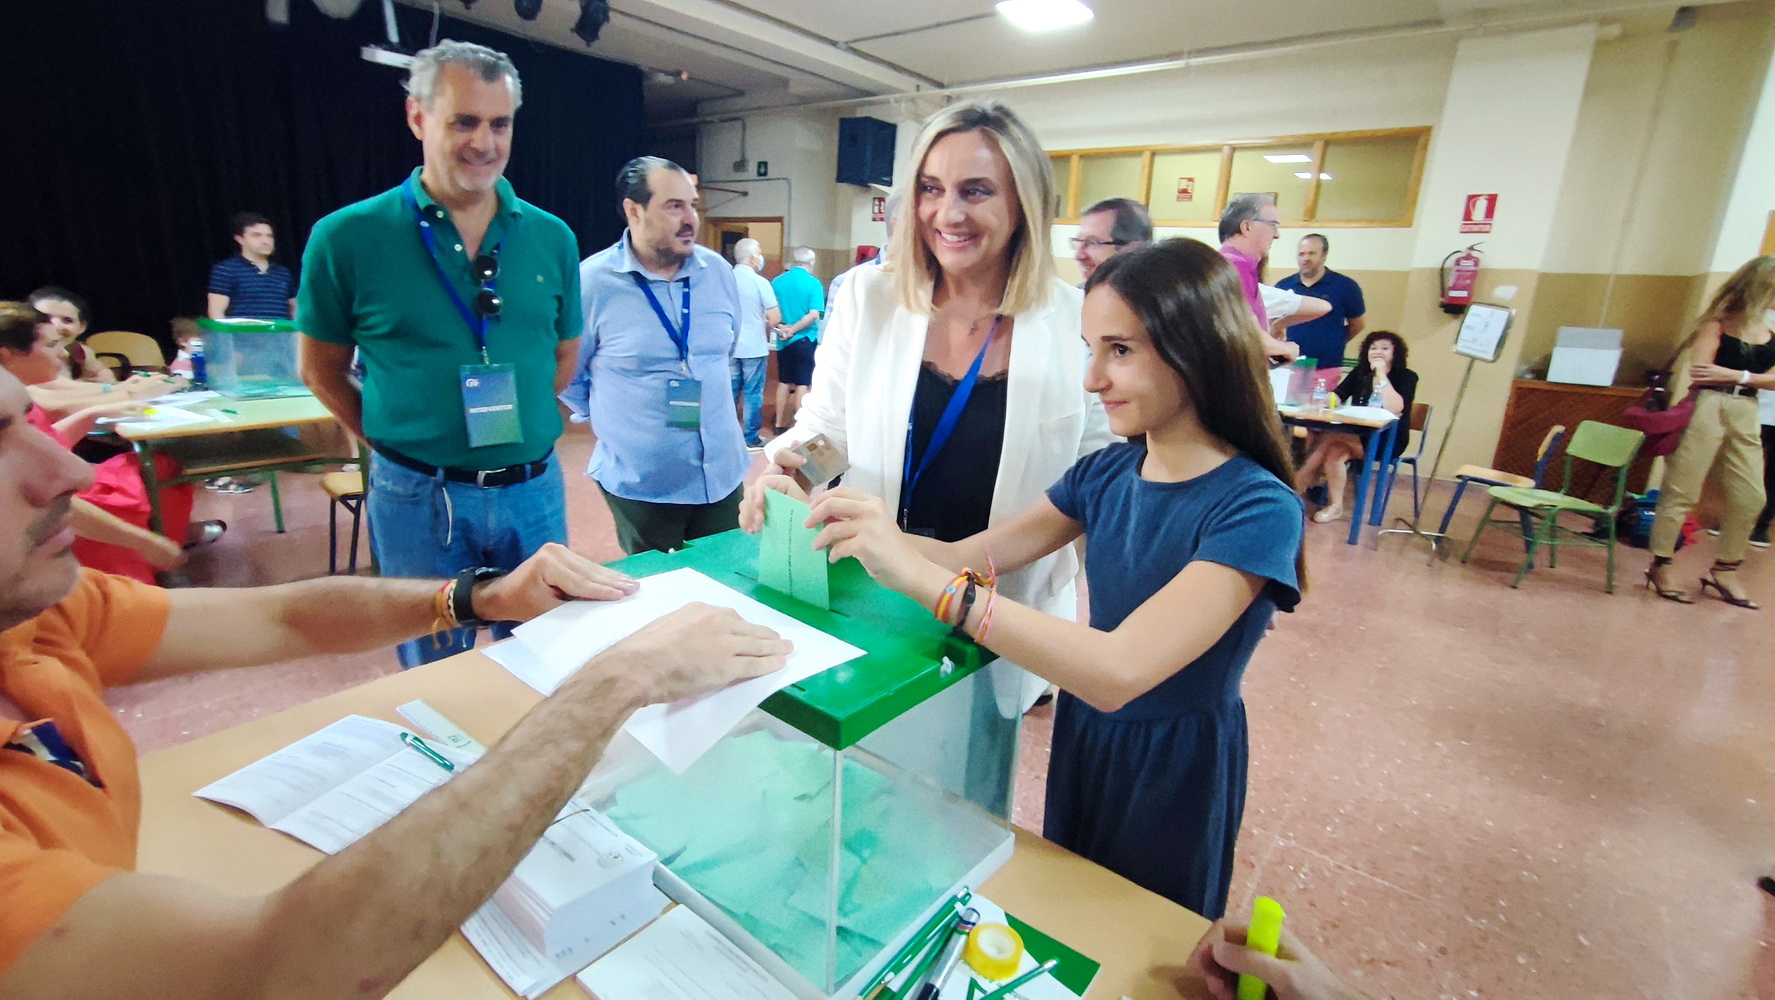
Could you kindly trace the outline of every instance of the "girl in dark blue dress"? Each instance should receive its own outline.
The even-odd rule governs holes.
[[[1275,609],[1292,610],[1300,597],[1302,518],[1258,340],[1236,274],[1214,249],[1194,240],[1173,240],[1117,255],[1099,268],[1088,284],[1082,323],[1092,359],[1085,388],[1101,396],[1114,431],[1130,439],[1080,460],[1042,501],[1015,518],[957,543],[904,535],[878,499],[839,488],[814,505],[809,524],[827,523],[816,543],[836,558],[855,556],[881,583],[920,601],[987,647],[1060,685],[1044,823],[1045,836],[1211,919],[1224,913],[1244,798],[1249,744],[1239,681]],[[1084,534],[1091,624],[1075,624],[997,597],[991,577],[1068,545]]]

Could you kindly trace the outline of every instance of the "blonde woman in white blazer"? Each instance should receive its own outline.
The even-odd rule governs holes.
[[[1055,277],[1050,242],[1053,183],[1046,156],[1028,128],[1000,101],[953,104],[929,119],[915,144],[885,265],[854,270],[835,300],[816,357],[814,378],[792,428],[766,446],[773,474],[800,463],[787,449],[821,434],[849,461],[844,484],[882,498],[891,509],[901,510],[911,423],[923,368],[933,368],[958,384],[978,356],[982,377],[1005,376],[1002,443],[997,467],[978,469],[993,482],[989,518],[970,532],[1011,517],[1038,499],[1079,459],[1113,440],[1099,399],[1083,389],[1087,359],[1081,336],[1082,293]],[[1004,595],[1068,619],[1076,617],[1077,556],[1069,547],[1004,578]],[[999,664],[993,676],[999,711],[1008,718],[1025,710],[1048,683],[1009,664]],[[764,484],[753,483],[742,506],[741,525],[754,532],[761,527]],[[968,462],[969,456],[943,448],[933,462]]]

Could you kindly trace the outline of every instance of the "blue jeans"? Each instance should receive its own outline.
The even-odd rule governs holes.
[[[566,544],[567,532],[563,481],[558,459],[551,454],[546,472],[524,483],[493,489],[435,479],[373,455],[370,468],[368,508],[371,542],[383,577],[449,578],[466,568],[491,567],[512,570],[550,540]],[[473,648],[476,630],[460,628],[399,644],[398,654],[403,670]],[[497,623],[491,628],[497,640],[511,635],[511,623]]]
[[[756,358],[737,358],[729,360],[733,392],[736,402],[743,403],[743,422],[747,447],[758,447],[761,443],[763,389],[765,384],[768,356]]]

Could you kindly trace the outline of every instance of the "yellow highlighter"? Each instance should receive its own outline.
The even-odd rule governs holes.
[[[1259,896],[1254,899],[1251,919],[1247,936],[1246,947],[1274,957],[1277,953],[1280,941],[1280,933],[1285,915],[1280,903],[1269,897]],[[1268,990],[1268,984],[1257,976],[1246,974],[1239,974],[1237,984],[1237,1000],[1264,1000]]]

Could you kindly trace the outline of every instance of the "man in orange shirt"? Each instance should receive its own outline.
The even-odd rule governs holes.
[[[632,591],[634,582],[551,543],[507,576],[436,581],[336,577],[264,588],[162,590],[79,568],[70,552],[69,502],[91,479],[86,465],[27,422],[31,402],[19,381],[0,371],[0,997],[367,997],[383,996],[438,947],[501,884],[579,785],[632,710],[780,668],[789,644],[728,610],[692,605],[600,654],[516,725],[482,760],[343,852],[323,859],[290,885],[257,899],[227,896],[192,883],[134,872],[141,797],[134,748],[101,697],[106,686],[316,655],[365,651],[426,634],[437,621],[526,620],[570,598],[610,600]]]

